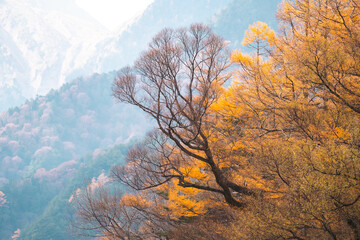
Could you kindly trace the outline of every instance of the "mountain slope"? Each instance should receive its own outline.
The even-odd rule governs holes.
[[[77,79],[65,85],[57,91],[53,90],[47,95],[28,102],[21,106],[0,114],[0,176],[1,182],[6,182],[10,179],[18,179],[36,174],[37,170],[41,168],[48,170],[55,168],[64,162],[77,159],[85,154],[98,148],[106,148],[115,143],[120,143],[133,136],[142,135],[149,125],[145,121],[143,115],[129,105],[117,104],[111,95],[111,83],[117,73],[113,72],[108,74],[96,74],[90,77]]]
[[[72,217],[71,197],[78,188],[82,188],[93,181],[98,180],[102,176],[106,178],[112,165],[123,163],[127,152],[131,144],[121,144],[104,151],[96,156],[90,153],[78,160],[80,164],[75,174],[71,175],[61,187],[55,183],[47,180],[41,182],[35,181],[25,183],[21,188],[14,189],[9,186],[3,189],[9,193],[7,197],[10,202],[7,209],[0,210],[0,222],[6,225],[8,232],[3,228],[0,232],[3,237],[9,240],[11,235],[16,229],[21,228],[21,239],[34,239],[38,240],[59,239],[80,239],[79,236],[75,236],[70,230],[69,221]],[[23,193],[23,188],[28,188],[27,192],[30,203],[24,201],[18,196]],[[26,214],[21,213],[21,208],[29,207],[31,204],[31,210],[27,209]],[[53,188],[57,188],[57,194],[51,194]]]
[[[7,236],[18,228],[22,228],[31,223],[40,216],[49,202],[65,188],[69,178],[73,177],[84,165],[81,157],[90,152],[94,158],[102,154],[103,150],[115,144],[127,143],[131,139],[143,136],[151,126],[150,122],[145,119],[143,114],[128,105],[117,104],[111,95],[111,83],[117,73],[113,72],[108,74],[96,74],[90,77],[76,79],[70,83],[66,84],[58,90],[54,90],[45,96],[29,101],[21,106],[13,108],[6,112],[0,114],[0,187],[7,197],[7,202],[5,206],[0,207],[0,236]]]
[[[0,50],[0,91],[0,112],[11,106],[20,105],[24,99],[33,97],[37,94],[45,94],[52,88],[57,89],[64,83],[80,76],[116,70],[132,62],[141,50],[145,49],[152,36],[165,27],[174,27],[185,26],[195,22],[204,22],[217,12],[224,8],[230,0],[217,1],[213,0],[199,0],[194,2],[190,0],[176,1],[157,0],[147,8],[143,14],[115,32],[111,34],[87,15],[76,5],[74,0],[68,0],[61,2],[54,0],[49,1],[23,0],[15,1],[5,0],[0,3],[0,37],[1,41]]]
[[[76,5],[74,0],[65,0],[60,2],[55,0],[44,1],[28,0],[20,0],[16,1],[6,0],[0,2],[0,74],[0,111],[4,111],[10,106],[20,105],[23,101],[23,99],[33,97],[37,94],[45,94],[52,88],[59,88],[65,81],[65,77],[70,68],[72,69],[73,62],[77,57],[87,51],[90,45],[102,38],[106,32],[106,29],[89,16]]]
[[[127,105],[117,104],[111,96],[111,83],[116,75],[115,71],[104,74],[90,74],[95,71],[101,72],[119,68],[131,63],[146,46],[152,37],[165,26],[175,28],[188,25],[195,22],[202,22],[213,26],[216,32],[222,35],[232,43],[231,47],[239,47],[245,29],[256,20],[272,21],[274,13],[265,11],[274,9],[279,1],[253,0],[239,0],[229,1],[205,0],[193,1],[189,0],[179,1],[156,0],[143,14],[113,35],[96,44],[82,45],[81,41],[70,39],[73,34],[66,35],[65,28],[55,27],[55,19],[49,28],[49,32],[37,39],[27,38],[27,33],[15,41],[13,36],[17,31],[10,33],[11,24],[0,19],[0,38],[6,39],[0,50],[0,58],[6,60],[0,62],[0,73],[10,78],[5,81],[0,81],[0,102],[2,97],[1,92],[13,91],[11,96],[5,95],[6,101],[17,101],[25,96],[35,94],[37,90],[55,87],[64,82],[68,82],[57,90],[52,90],[46,95],[37,97],[0,114],[0,189],[8,197],[6,206],[0,209],[0,236],[10,236],[17,228],[21,229],[28,239],[36,239],[51,231],[51,225],[46,225],[50,218],[54,224],[62,207],[53,207],[61,201],[63,205],[68,193],[64,194],[72,185],[68,181],[81,172],[84,166],[83,156],[91,152],[93,160],[106,149],[115,144],[125,143],[134,137],[141,137],[151,126],[142,113]],[[36,70],[37,81],[29,77],[35,70],[29,64],[28,52],[30,56],[41,57],[48,63],[44,69],[39,61],[40,70]],[[47,38],[47,34],[58,37],[57,46],[46,43],[53,37]],[[52,229],[57,235],[53,239],[63,239],[60,229]],[[96,166],[90,165],[88,171],[98,174]],[[25,42],[25,48],[32,50],[27,52],[18,43],[19,39]],[[36,2],[46,10],[44,1],[28,0],[34,3]],[[37,36],[37,30],[28,29],[30,36]],[[24,29],[29,24],[24,16]],[[0,5],[0,13],[2,13],[4,1]],[[45,76],[51,77],[51,81],[47,82]],[[41,233],[41,229],[46,227],[46,232]],[[10,24],[7,28],[1,28],[5,24]],[[16,29],[21,23],[14,23]],[[69,44],[78,41],[80,45]],[[88,178],[99,176],[89,174]],[[81,74],[86,77],[75,78]],[[20,78],[29,79],[22,82]],[[7,9],[11,12],[17,9]],[[1,103],[0,108],[6,106]]]
[[[164,28],[168,27],[173,28],[184,27],[194,23],[208,23],[212,16],[221,11],[232,0],[224,0],[220,1],[214,0],[199,0],[195,1],[191,0],[172,1],[164,0],[155,0],[145,11],[142,15],[132,21],[125,29],[121,29],[118,33],[98,43],[94,55],[89,58],[83,69],[93,69],[97,72],[104,72],[111,71],[132,63],[142,50],[146,49],[147,45],[155,35]]]

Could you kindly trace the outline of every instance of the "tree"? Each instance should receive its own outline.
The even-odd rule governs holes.
[[[228,60],[229,54],[224,40],[215,34],[206,26],[198,24],[178,30],[165,29],[155,36],[147,51],[143,52],[132,68],[128,67],[121,70],[114,82],[113,89],[114,95],[118,100],[132,104],[144,111],[156,121],[158,128],[148,134],[144,141],[134,146],[127,155],[127,164],[123,166],[115,166],[112,171],[113,178],[141,192],[127,195],[122,198],[111,197],[111,193],[104,191],[93,193],[86,191],[78,197],[75,206],[77,213],[79,228],[86,231],[92,229],[105,236],[118,238],[143,239],[154,237],[176,238],[183,229],[190,230],[189,224],[197,222],[198,229],[194,228],[192,232],[202,229],[202,236],[209,239],[220,237],[219,231],[209,231],[209,224],[219,224],[230,219],[231,214],[225,214],[224,201],[232,207],[241,208],[245,206],[239,195],[254,195],[256,191],[243,186],[243,182],[239,183],[232,181],[227,170],[227,164],[234,156],[230,154],[226,157],[222,155],[222,151],[215,138],[217,130],[213,124],[210,108],[219,97],[223,85],[229,78],[228,69],[229,65]],[[142,198],[147,199],[146,207],[140,203]],[[224,218],[217,217],[214,212],[223,213]],[[130,222],[124,223],[123,216]]]
[[[266,186],[279,194],[274,198],[261,198],[249,205],[237,224],[240,238],[259,238],[306,239],[311,238],[360,239],[359,203],[360,197],[358,172],[360,171],[359,158],[359,147],[358,82],[359,78],[356,73],[359,50],[353,37],[359,34],[359,1],[316,1],[304,0],[302,1],[287,1],[283,3],[278,14],[281,20],[282,31],[274,38],[259,24],[252,26],[244,43],[256,49],[253,54],[247,55],[239,51],[232,54],[232,60],[239,65],[238,78],[216,108],[223,116],[223,128],[240,130],[244,137],[235,139],[240,142],[245,142],[252,147],[252,174],[266,179]]]
[[[133,232],[145,232],[153,237],[169,239],[181,239],[180,232],[186,231],[189,239],[360,239],[360,160],[360,130],[358,70],[359,58],[359,44],[360,4],[353,0],[300,0],[283,2],[278,15],[282,29],[277,35],[264,23],[256,22],[246,33],[243,44],[253,49],[252,53],[246,54],[237,49],[231,56],[231,61],[239,67],[233,72],[229,72],[225,42],[202,25],[194,25],[187,29],[174,30],[166,29],[156,36],[132,68],[123,69],[114,82],[114,96],[121,101],[137,106],[155,120],[158,128],[148,134],[144,140],[129,151],[126,165],[114,167],[112,172],[114,178],[136,190],[138,194],[128,195],[123,199],[133,198],[134,214],[148,220]],[[224,82],[232,76],[231,86],[224,88]],[[146,212],[143,207],[142,198],[147,200]]]
[[[132,104],[140,108],[156,121],[159,131],[149,134],[147,144],[134,148],[128,156],[128,161],[131,165],[115,168],[114,175],[121,181],[138,190],[156,187],[173,179],[178,179],[178,185],[184,188],[193,188],[223,195],[226,202],[232,206],[243,207],[245,205],[233,196],[233,191],[248,195],[254,195],[254,191],[233,182],[225,176],[220,166],[223,156],[218,156],[215,150],[217,146],[211,143],[210,138],[214,130],[209,122],[209,110],[212,104],[218,99],[221,87],[230,76],[226,73],[228,66],[228,53],[224,40],[213,33],[208,27],[198,24],[185,29],[174,30],[165,29],[158,34],[149,45],[149,49],[143,53],[132,68],[127,67],[120,72],[114,83],[114,95],[118,100]],[[189,169],[198,166],[205,175],[212,175],[204,181],[197,179],[193,181],[185,174]]]
[[[163,223],[157,225],[156,233],[160,233],[161,229],[171,224],[170,219],[162,219],[160,213],[157,215],[155,210],[156,206],[152,203],[144,198],[146,196],[140,196],[125,194],[123,196],[119,190],[110,191],[102,187],[93,190],[89,187],[82,191],[78,191],[73,200],[73,205],[76,209],[74,229],[77,234],[85,236],[96,237],[101,236],[105,239],[148,239],[159,235],[146,228],[147,223],[151,223],[152,230],[155,230],[155,223]]]

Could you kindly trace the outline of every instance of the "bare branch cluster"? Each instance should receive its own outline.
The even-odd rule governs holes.
[[[232,196],[232,191],[250,195],[255,193],[228,180],[222,172],[218,165],[209,142],[211,127],[207,122],[210,105],[219,98],[219,89],[229,78],[227,71],[229,54],[224,40],[215,34],[205,25],[195,24],[186,29],[165,29],[158,34],[149,45],[149,49],[142,54],[133,67],[121,70],[113,85],[114,96],[120,101],[129,103],[138,107],[150,115],[156,122],[163,139],[158,138],[159,134],[150,134],[146,145],[138,146],[128,154],[128,166],[114,169],[114,175],[121,181],[137,189],[145,189],[158,186],[174,178],[178,178],[180,186],[195,188],[222,194],[230,205],[244,207],[241,203]],[[206,163],[215,179],[214,184],[185,181],[183,174],[178,170],[179,162],[183,164],[189,161],[198,161]]]

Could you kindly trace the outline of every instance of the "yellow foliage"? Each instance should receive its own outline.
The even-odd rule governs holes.
[[[147,200],[149,199],[143,198],[145,197],[140,194],[136,194],[136,195],[128,193],[126,193],[122,196],[120,204],[127,206],[135,206],[143,208],[150,207],[152,204],[153,203]]]
[[[173,218],[187,217],[198,216],[205,213],[211,204],[209,199],[202,199],[201,195],[202,191],[194,188],[184,188],[176,184],[176,179],[167,185],[162,185],[157,189],[161,194],[166,196],[166,201],[164,204],[164,208],[168,209],[169,215]]]
[[[259,21],[249,26],[249,30],[246,30],[244,40],[243,38],[242,44],[245,46],[250,45],[254,43],[259,44],[260,42],[264,42],[267,44],[271,45],[273,44],[275,39],[275,35],[274,31],[269,28],[266,23],[264,23]]]
[[[248,55],[243,53],[239,50],[235,50],[231,55],[230,59],[232,62],[241,63],[245,66],[252,66],[253,64],[253,58],[252,58]]]
[[[360,149],[360,55],[359,51],[360,11],[356,1],[298,0],[300,1],[283,1],[279,14],[283,33],[277,35],[264,23],[258,22],[250,26],[244,37],[243,44],[252,48],[254,52],[247,54],[237,50],[232,53],[230,60],[239,67],[233,72],[233,81],[227,89],[218,84],[213,89],[221,97],[211,105],[204,124],[209,148],[216,165],[228,179],[240,186],[257,191],[256,196],[246,196],[233,190],[232,194],[238,199],[247,203],[245,210],[239,213],[238,225],[233,225],[234,239],[289,239],[330,238],[331,231],[341,239],[352,239],[350,221],[359,221],[360,207],[359,195]],[[172,219],[201,216],[213,207],[224,205],[224,200],[197,188],[181,186],[179,179],[174,178],[156,189],[158,195],[162,198],[164,207]],[[190,157],[181,156],[180,150],[177,156],[183,160],[178,168],[170,173],[183,175],[183,180],[194,183],[200,183],[204,186],[217,186],[217,181],[211,173],[209,164]],[[136,203],[146,207],[149,203],[131,195],[124,195],[123,200],[124,204]]]

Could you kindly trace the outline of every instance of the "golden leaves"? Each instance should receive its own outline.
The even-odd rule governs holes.
[[[263,44],[273,45],[275,38],[275,32],[266,25],[268,24],[259,21],[251,25],[250,25],[248,30],[246,30],[244,39],[243,39],[242,43],[245,47],[249,45],[255,48],[259,47],[259,45],[262,41]]]

